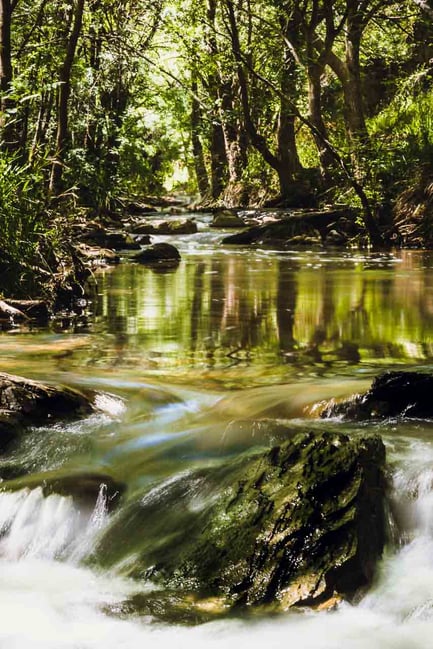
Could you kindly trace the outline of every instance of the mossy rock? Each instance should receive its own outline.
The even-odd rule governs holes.
[[[218,598],[227,611],[238,606],[269,605],[284,610],[293,606],[322,604],[337,595],[350,598],[360,588],[370,583],[385,541],[384,490],[384,474],[385,449],[381,439],[375,436],[352,439],[343,434],[302,433],[268,451],[244,456],[224,466],[198,470],[167,481],[122,511],[102,539],[96,551],[103,565],[121,565],[124,572],[137,579],[150,579],[172,592],[189,592],[199,599]]]

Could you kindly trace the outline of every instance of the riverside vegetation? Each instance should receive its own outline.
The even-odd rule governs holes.
[[[50,3],[33,0],[2,0],[0,40],[0,183],[1,291],[16,297],[62,296],[63,302],[81,290],[87,273],[75,247],[75,225],[94,220],[113,226],[145,197],[180,191],[204,207],[276,206],[314,208],[335,204],[349,205],[346,227],[332,227],[326,244],[347,243],[347,233],[352,244],[429,246],[431,242],[432,180],[431,159],[433,132],[431,119],[433,12],[429,2],[410,0],[402,3],[367,0],[300,0],[236,3],[231,0],[119,2],[84,0]]]

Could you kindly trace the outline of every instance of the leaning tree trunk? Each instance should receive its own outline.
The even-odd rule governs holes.
[[[67,46],[65,58],[60,70],[57,110],[56,150],[52,168],[50,183],[50,193],[56,196],[61,190],[62,178],[64,162],[64,157],[67,149],[68,129],[68,119],[69,99],[71,91],[71,76],[78,40],[81,32],[85,0],[77,0],[72,17],[72,26]]]

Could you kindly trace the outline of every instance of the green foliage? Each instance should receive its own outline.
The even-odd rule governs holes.
[[[380,183],[385,187],[389,187],[396,183],[405,182],[410,175],[414,175],[420,165],[431,164],[433,153],[433,119],[431,109],[433,98],[432,80],[429,71],[421,70],[402,81],[399,88],[390,104],[375,117],[370,120],[370,132],[372,137],[373,149],[370,164],[373,179]]]
[[[42,217],[45,204],[44,198],[42,169],[28,164],[20,164],[16,158],[3,154],[0,158],[0,238],[3,259],[15,261],[32,259],[40,236],[46,226]]]

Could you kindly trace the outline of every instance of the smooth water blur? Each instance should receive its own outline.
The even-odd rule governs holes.
[[[0,333],[1,370],[43,380],[97,390],[98,413],[80,422],[32,429],[19,447],[0,457],[0,474],[12,478],[92,471],[106,472],[128,486],[127,501],[163,494],[165,487],[198,467],[224,463],[252,446],[266,448],[273,442],[257,426],[253,438],[237,420],[280,417],[299,430],[324,427],[311,406],[325,399],[345,396],[365,390],[373,377],[385,368],[433,369],[433,253],[418,251],[379,254],[342,252],[257,250],[218,245],[223,234],[209,231],[203,216],[198,235],[164,238],[179,246],[183,261],[167,273],[128,262],[96,273],[97,284],[90,305],[73,315],[56,318],[48,327],[34,330],[19,328]],[[134,649],[142,646],[255,648],[290,646],[308,649],[430,649],[433,626],[433,426],[425,421],[384,423],[378,427],[386,443],[392,483],[391,512],[402,532],[382,562],[376,585],[358,605],[343,604],[337,611],[224,620],[189,628],[159,624],[148,616],[124,616],[121,605],[128,597],[153,586],[124,579],[117,573],[83,567],[100,532],[111,520],[101,493],[93,512],[81,510],[70,498],[54,495],[44,498],[40,488],[0,493],[0,649]],[[326,427],[358,434],[369,429],[327,420]],[[173,516],[176,503],[156,509],[161,518]]]

